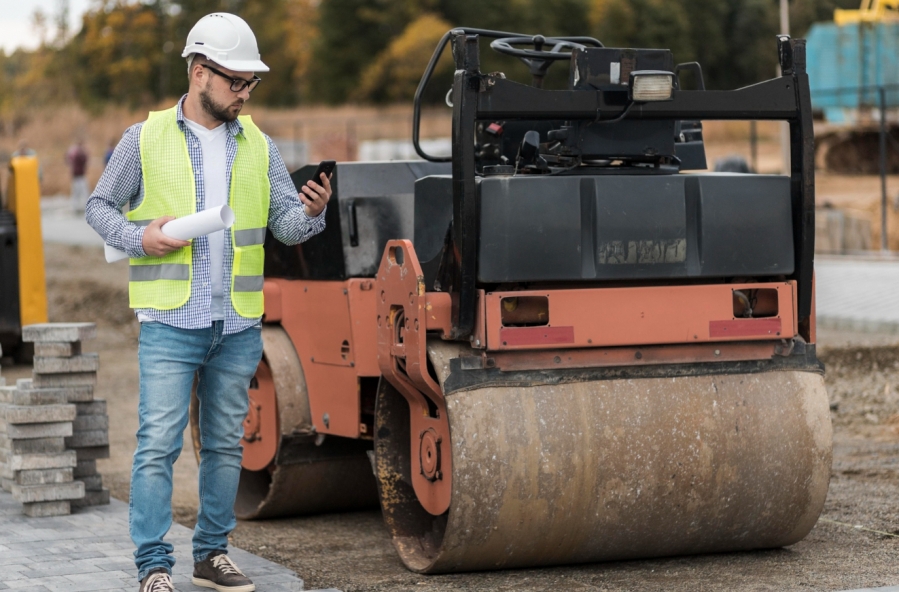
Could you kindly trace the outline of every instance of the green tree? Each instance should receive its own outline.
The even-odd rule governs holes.
[[[357,91],[360,76],[364,70],[416,17],[432,8],[436,0],[323,0],[319,6],[319,35],[314,45],[312,63],[309,68],[311,97],[315,100],[331,103],[344,102]]]
[[[666,48],[672,50],[676,62],[699,61],[702,66],[707,89],[729,89],[750,84],[774,75],[776,63],[777,4],[771,0],[592,0],[590,22],[598,37],[609,46]]]
[[[33,23],[43,33],[40,49],[0,56],[0,70],[8,83],[0,91],[0,112],[8,113],[21,107],[63,103],[74,99],[98,109],[108,102],[140,106],[179,96],[187,90],[186,66],[181,54],[189,30],[204,15],[218,11],[234,12],[247,20],[256,34],[263,60],[272,68],[252,97],[257,104],[288,107],[305,101],[339,103],[351,100],[374,102],[409,101],[438,40],[449,28],[461,26],[552,36],[593,36],[612,47],[651,47],[671,49],[677,62],[700,61],[708,88],[726,89],[744,86],[772,76],[776,66],[775,36],[779,28],[776,0],[501,0],[96,0],[84,17],[81,31],[72,39],[63,26],[51,37],[51,23],[64,23],[68,2],[61,0],[54,15],[36,12]],[[831,21],[834,7],[854,8],[859,0],[790,0],[793,35],[802,37],[813,22]],[[528,68],[518,60],[490,50],[488,38],[481,41],[481,68],[483,72],[501,71],[514,80],[529,81]],[[453,67],[448,50],[425,97],[430,102],[442,101]],[[568,69],[560,64],[550,69],[545,84],[548,89],[565,87]]]
[[[128,4],[122,1],[88,13],[84,16],[82,29],[65,51],[73,52],[80,67],[72,74],[80,99],[87,104],[97,104],[110,100],[135,106],[146,103],[159,98],[157,82],[161,53],[158,41],[159,18],[153,7],[143,4]]]
[[[410,102],[414,96],[415,91],[434,49],[441,38],[451,27],[447,22],[432,14],[425,14],[408,25],[405,31],[391,42],[363,72],[358,88],[354,92],[352,98],[356,100],[378,102]],[[434,75],[435,80],[452,80],[453,64],[449,52],[445,52],[438,63]],[[434,84],[429,86],[430,94],[424,98],[429,102],[435,102],[444,97],[445,89]]]
[[[712,88],[730,89],[747,85],[774,77],[776,73],[777,64],[776,37],[779,31],[779,16],[776,4],[768,0],[731,0],[733,4],[728,18],[730,69],[721,68],[715,72]]]

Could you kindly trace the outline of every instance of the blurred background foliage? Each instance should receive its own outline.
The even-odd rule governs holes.
[[[0,52],[0,115],[13,115],[22,108],[76,103],[97,113],[110,104],[136,107],[156,104],[187,91],[186,64],[180,56],[188,31],[201,16],[214,11],[234,12],[247,20],[257,36],[264,61],[272,68],[254,94],[254,101],[274,108],[306,104],[393,103],[410,101],[423,71],[439,39],[452,26],[487,28],[527,34],[594,36],[608,46],[671,48],[677,62],[700,61],[708,89],[737,88],[773,76],[776,64],[775,37],[778,27],[778,0],[187,0],[96,0],[76,35],[67,30],[67,2],[61,0],[56,14],[34,13],[33,22],[43,41],[35,51]],[[794,36],[803,36],[813,22],[831,20],[834,7],[856,7],[859,0],[791,0],[791,25]],[[515,60],[482,51],[482,71],[503,70],[512,78],[528,80],[526,68]],[[431,102],[441,102],[452,80],[453,63],[447,50],[438,65],[435,81],[426,98]],[[566,69],[556,65],[546,83],[558,87],[568,78]]]

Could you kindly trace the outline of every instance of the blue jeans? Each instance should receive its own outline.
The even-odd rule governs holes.
[[[213,550],[226,549],[228,535],[237,524],[233,509],[240,477],[242,424],[248,409],[248,388],[262,355],[261,329],[258,325],[235,334],[223,335],[223,321],[215,321],[210,328],[194,330],[180,329],[156,322],[142,323],[140,332],[139,347],[140,393],[137,445],[133,461],[130,496],[130,535],[137,548],[134,554],[140,580],[152,569],[162,567],[170,571],[174,564],[173,545],[162,540],[173,522],[171,509],[173,464],[182,450],[183,433],[189,421],[189,403],[194,377],[198,376],[197,393],[200,404],[199,422],[201,442],[199,473],[199,510],[193,538],[193,558],[202,562]]]

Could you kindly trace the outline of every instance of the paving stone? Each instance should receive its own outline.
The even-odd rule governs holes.
[[[109,417],[105,414],[78,414],[73,421],[73,434],[76,434],[80,432],[100,430],[108,430],[109,426]]]
[[[107,505],[110,504],[110,497],[109,490],[105,488],[97,491],[85,491],[83,498],[77,499],[71,501],[73,507],[77,508],[89,506]]]
[[[109,445],[104,446],[100,446],[84,448],[79,448],[73,451],[77,453],[77,461],[89,460],[104,459],[109,458]]]
[[[96,399],[89,402],[82,402],[76,403],[77,416],[98,415],[107,415],[107,405],[105,400],[101,399]]]
[[[72,436],[65,438],[65,447],[77,449],[104,446],[108,447],[109,439],[108,430],[98,430],[74,432]]]
[[[39,485],[23,485],[13,484],[10,491],[15,499],[23,503],[27,503],[78,499],[84,497],[85,491],[83,482],[78,481],[73,481],[69,483],[63,483]]]
[[[80,574],[66,574],[66,578],[77,584],[88,586],[87,590],[132,590],[136,589],[136,584],[135,575],[129,572],[134,569],[133,563],[128,569],[127,573],[124,569],[97,573],[96,570],[88,573]],[[73,588],[74,589],[81,590],[81,588]]]
[[[99,491],[103,489],[102,484],[102,476],[98,474],[94,475],[90,475],[81,477],[77,480],[85,484],[85,492],[95,491]]]
[[[91,353],[70,357],[35,357],[33,361],[34,372],[37,374],[52,374],[96,372],[99,368],[99,355],[95,353]]]
[[[77,478],[91,476],[97,474],[96,460],[79,460],[73,471],[73,478]]]
[[[80,387],[71,387],[64,389],[66,393],[66,401],[69,403],[83,403],[92,401],[94,394],[92,386],[84,386]]]
[[[136,592],[137,585],[133,560],[133,545],[128,534],[128,504],[112,499],[109,505],[73,508],[71,515],[33,519],[22,515],[22,506],[8,494],[0,493],[0,566],[0,582],[18,591],[35,590],[62,592],[98,592],[104,590]],[[262,592],[291,592],[303,590],[303,582],[291,570],[232,547],[228,552],[248,576],[261,584],[256,588]],[[176,592],[196,592],[200,590],[189,583],[192,570],[191,546],[192,530],[174,523],[165,538],[175,546],[174,580]],[[9,551],[3,545],[15,544]]]
[[[49,469],[58,468],[72,468],[76,465],[77,459],[76,451],[68,450],[58,454],[37,454],[11,455],[6,458],[5,464],[11,471]]]
[[[19,390],[61,393],[65,396],[67,402],[71,403],[76,402],[88,402],[93,400],[93,386],[88,385],[76,386],[67,386],[48,388],[39,388],[35,386],[32,379],[19,379],[16,385]]]
[[[0,438],[0,449],[3,449],[14,454],[48,453],[57,453],[65,451],[65,439],[62,437],[54,438],[14,439],[4,438]]]
[[[64,404],[68,401],[64,393],[53,391],[23,391],[14,386],[9,387],[0,387],[0,403],[22,406]]]
[[[28,406],[5,405],[1,407],[6,423],[10,425],[56,422],[69,422],[75,419],[76,413],[76,409],[74,405],[66,404],[64,405],[50,405]]]
[[[20,439],[36,438],[59,437],[64,437],[71,436],[73,432],[72,425],[72,421],[62,421],[64,422],[40,423],[9,425],[5,425],[5,431],[1,430],[5,435],[5,437],[15,440]]]
[[[96,372],[81,372],[79,373],[57,374],[44,374],[34,373],[32,379],[35,387],[42,388],[71,387],[69,386],[90,386],[92,387],[96,385]]]
[[[125,570],[130,571],[135,568],[133,559],[118,559],[104,556],[103,558],[97,559],[94,560],[94,564],[105,571]]]
[[[98,584],[105,580],[103,572],[98,570],[95,564],[90,560],[76,560],[65,555],[59,557],[53,562],[43,562],[39,565],[32,564],[27,574],[31,578],[36,579],[57,576],[62,576],[66,578],[66,583],[70,586],[74,581],[73,576],[93,574],[96,577]],[[81,590],[82,588],[76,586],[71,588],[67,587],[66,590]],[[122,578],[115,578],[120,581]]]
[[[45,323],[22,326],[22,340],[26,342],[76,342],[90,340],[96,338],[96,324],[92,323]]]
[[[35,357],[69,357],[81,354],[81,342],[40,342],[34,344],[34,353]]]
[[[57,483],[65,483],[73,481],[74,468],[61,468],[59,469],[51,469],[29,470],[16,471],[15,475],[14,482],[20,485],[33,485]]]
[[[70,501],[60,500],[58,501],[42,502],[24,503],[23,507],[25,515],[31,517],[45,517],[67,515],[71,513]]]

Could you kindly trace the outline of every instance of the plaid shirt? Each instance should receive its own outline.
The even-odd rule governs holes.
[[[145,227],[129,223],[120,210],[127,203],[131,211],[136,209],[144,197],[139,140],[143,122],[130,127],[123,135],[86,206],[86,220],[111,246],[124,251],[132,258],[147,256],[141,245]],[[273,142],[266,136],[269,148],[269,166],[268,175],[271,187],[268,227],[278,240],[289,245],[297,244],[322,231],[325,226],[325,211],[313,218],[308,217],[283,161]],[[211,297],[210,263],[208,237],[202,236],[193,241],[193,273],[190,298],[183,306],[172,310],[136,309],[136,313],[167,325],[185,329],[197,329],[211,327]],[[225,232],[223,282],[225,310],[224,334],[240,332],[258,323],[259,319],[248,319],[237,314],[231,303],[230,284],[233,256],[231,233]],[[205,195],[202,152],[199,140],[185,123],[182,108],[185,96],[178,102],[176,116],[179,127],[185,135],[196,184],[197,211],[205,210]],[[238,119],[227,123],[227,186],[230,187],[232,167],[237,151],[236,135],[243,133],[243,127]]]

